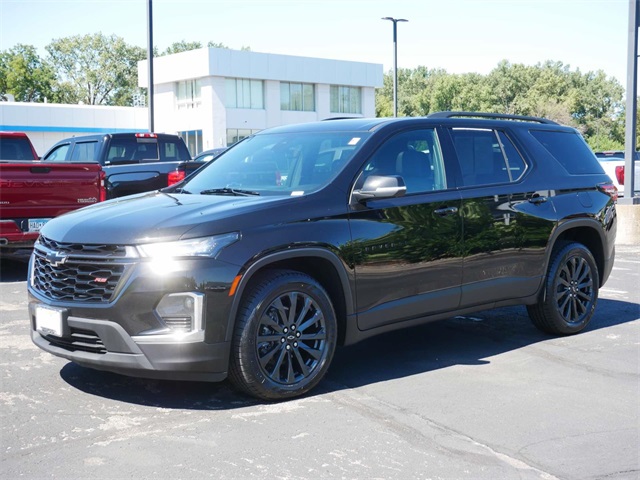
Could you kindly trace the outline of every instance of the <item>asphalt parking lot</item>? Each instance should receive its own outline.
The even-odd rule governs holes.
[[[0,264],[1,479],[199,479],[319,479],[640,479],[640,246],[619,246],[613,274],[601,294],[594,321],[582,335],[560,338],[543,335],[532,326],[523,307],[503,308],[387,334],[338,351],[328,376],[310,396],[289,402],[265,404],[238,394],[227,384],[186,383],[143,380],[86,369],[38,350],[30,341],[26,304],[26,266],[7,262]]]

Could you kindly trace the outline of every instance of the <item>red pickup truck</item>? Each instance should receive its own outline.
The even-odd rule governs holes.
[[[0,158],[0,257],[5,258],[27,259],[43,225],[52,218],[72,210],[104,200],[106,196],[104,181],[104,172],[98,163],[58,163],[50,162],[46,164],[40,163],[27,135],[17,135],[13,132],[0,132],[0,155],[8,155],[8,159]],[[19,159],[11,158],[15,152],[21,152]],[[24,158],[27,152],[31,152],[31,158]]]

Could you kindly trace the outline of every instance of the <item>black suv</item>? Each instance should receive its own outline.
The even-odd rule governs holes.
[[[163,190],[116,199],[54,219],[44,226],[31,259],[28,284],[32,339],[42,349],[88,367],[142,377],[218,381],[228,377],[240,389],[261,399],[284,399],[304,394],[319,382],[329,367],[336,345],[346,345],[383,332],[484,309],[524,303],[535,325],[546,332],[563,335],[581,332],[593,316],[599,290],[612,270],[616,229],[616,191],[578,131],[544,119],[463,112],[443,112],[424,118],[339,119],[267,129],[242,141],[184,181]]]

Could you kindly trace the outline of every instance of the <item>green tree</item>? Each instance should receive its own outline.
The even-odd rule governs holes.
[[[66,101],[70,103],[81,102],[92,105],[131,105],[133,95],[137,90],[137,62],[146,58],[146,50],[140,47],[128,45],[123,38],[114,35],[108,36],[99,33],[88,35],[80,35],[53,40],[46,48],[57,74]]]
[[[421,66],[413,70],[398,69],[398,108],[400,116],[423,116],[435,111],[452,110],[473,111],[540,116],[578,128],[593,148],[615,147],[624,143],[623,98],[624,91],[617,80],[607,77],[602,71],[582,73],[578,70],[572,71],[569,66],[557,61],[547,61],[531,66],[516,64],[503,60],[487,76],[475,73],[459,74],[450,74],[440,69],[431,69]],[[381,116],[391,116],[393,109],[393,72],[384,75],[383,86],[376,91],[376,115]]]
[[[188,42],[185,40],[181,40],[172,44],[159,55],[161,56],[179,53],[187,51],[203,48],[203,44],[197,41],[192,42]]]
[[[6,51],[0,52],[0,95],[12,94],[18,102],[35,102],[54,101],[56,80],[55,73],[52,67],[40,58],[34,46],[19,44]]]

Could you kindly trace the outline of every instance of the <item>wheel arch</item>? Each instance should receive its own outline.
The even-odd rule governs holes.
[[[605,245],[607,240],[602,229],[602,225],[593,219],[584,218],[582,219],[572,219],[561,223],[553,233],[550,243],[550,247],[547,252],[546,264],[548,269],[549,263],[556,248],[561,245],[568,242],[577,242],[583,244],[591,253],[594,258],[598,269],[599,283],[598,287],[601,287],[606,278],[605,272],[606,268]]]
[[[240,280],[236,289],[230,311],[227,328],[227,340],[230,340],[233,333],[236,317],[244,296],[253,279],[262,272],[273,269],[290,270],[304,273],[312,277],[320,283],[329,296],[334,308],[338,325],[338,344],[343,345],[346,333],[346,325],[348,317],[354,313],[353,297],[351,283],[347,269],[341,259],[331,251],[321,248],[308,247],[271,253],[254,261],[244,269]]]

